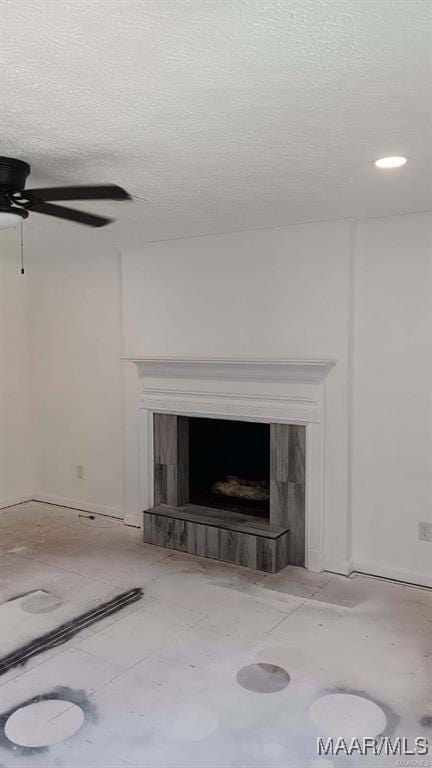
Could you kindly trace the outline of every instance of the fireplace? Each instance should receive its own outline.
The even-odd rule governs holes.
[[[278,571],[288,564],[305,565],[305,425],[295,424],[255,422],[247,420],[204,418],[166,413],[153,413],[153,440],[154,506],[144,511],[144,541],[155,544],[271,572]]]
[[[330,551],[343,552],[348,544],[346,522],[340,517],[332,483],[326,483],[326,477],[340,471],[341,491],[344,487],[344,467],[337,459],[342,444],[339,426],[333,419],[335,403],[333,378],[326,395],[326,380],[336,361],[328,359],[242,359],[162,358],[131,356],[123,358],[125,398],[125,523],[134,526],[144,525],[144,541],[162,546],[187,547],[176,533],[174,541],[157,528],[157,522],[162,516],[154,511],[160,507],[166,516],[171,510],[178,521],[186,514],[195,519],[196,505],[190,504],[182,490],[186,481],[189,494],[188,461],[178,461],[177,446],[171,456],[160,457],[166,468],[156,466],[157,421],[163,416],[176,420],[180,428],[174,446],[180,441],[180,456],[184,449],[182,429],[193,418],[235,420],[267,424],[270,429],[270,451],[273,442],[282,445],[285,430],[293,437],[297,428],[306,449],[303,465],[305,473],[304,482],[297,482],[300,488],[291,485],[286,527],[290,529],[289,562],[304,563],[309,570],[322,572],[325,562],[324,532],[328,526]],[[257,523],[270,529],[279,526],[277,494],[279,488],[283,509],[288,491],[283,479],[272,482],[270,467],[270,505],[269,522],[253,517]],[[225,534],[219,532],[219,540],[209,554],[203,544],[203,526],[197,520],[194,540],[187,541],[188,550],[222,559],[232,555],[220,546]],[[169,476],[170,497],[162,500],[161,491],[166,488]],[[228,510],[211,509],[211,513],[223,516]],[[236,562],[243,562],[241,546]],[[340,563],[330,559],[333,565],[337,571]],[[207,527],[206,540],[214,533]],[[250,567],[260,567],[257,547],[257,564]],[[331,404],[326,416],[327,398]],[[281,432],[276,440],[275,433],[279,427]],[[234,541],[237,536],[227,528]],[[299,545],[294,548],[293,541],[297,538]],[[287,463],[282,454],[281,466]]]
[[[189,418],[189,502],[207,507],[229,510],[257,516],[269,521],[270,506],[270,424],[224,419]]]

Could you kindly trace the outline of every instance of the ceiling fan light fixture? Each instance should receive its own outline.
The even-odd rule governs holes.
[[[400,167],[406,164],[407,158],[403,156],[390,156],[379,158],[374,161],[375,166],[381,169],[391,169],[395,168]]]
[[[27,218],[28,214],[27,211],[8,208],[0,208],[0,230],[7,229],[11,229],[16,227],[23,219]]]
[[[42,214],[93,227],[101,227],[111,223],[114,219],[55,204],[51,201],[75,200],[79,201],[90,200],[130,200],[131,196],[125,189],[114,184],[77,185],[48,188],[25,189],[25,183],[31,169],[29,164],[16,158],[0,157],[0,229],[4,229],[16,227],[20,220],[27,217],[29,212],[37,214]]]

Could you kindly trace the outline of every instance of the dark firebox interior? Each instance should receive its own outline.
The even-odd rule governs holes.
[[[270,426],[266,424],[238,421],[200,418],[189,418],[189,501],[192,503],[267,517],[269,516],[269,500],[257,500],[234,498],[211,491],[216,481],[224,481],[229,476],[236,476],[246,480],[263,481],[268,485],[270,476]]]

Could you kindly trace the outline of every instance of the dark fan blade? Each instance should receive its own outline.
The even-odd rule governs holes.
[[[42,202],[35,202],[28,206],[28,210],[32,213],[35,212],[69,220],[86,225],[96,227],[101,227],[110,223],[114,220],[85,212],[65,207]]]
[[[43,201],[72,200],[96,200],[101,199],[124,200],[131,199],[131,196],[122,188],[116,185],[107,184],[109,185],[88,185],[61,187],[46,188],[25,190],[22,194],[26,198],[31,200],[35,199]]]

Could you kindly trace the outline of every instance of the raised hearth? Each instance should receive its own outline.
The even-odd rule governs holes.
[[[282,527],[271,526],[258,518],[229,511],[190,505],[175,507],[161,505],[144,513],[144,541],[153,544],[269,572],[277,572],[289,563],[289,531]]]

